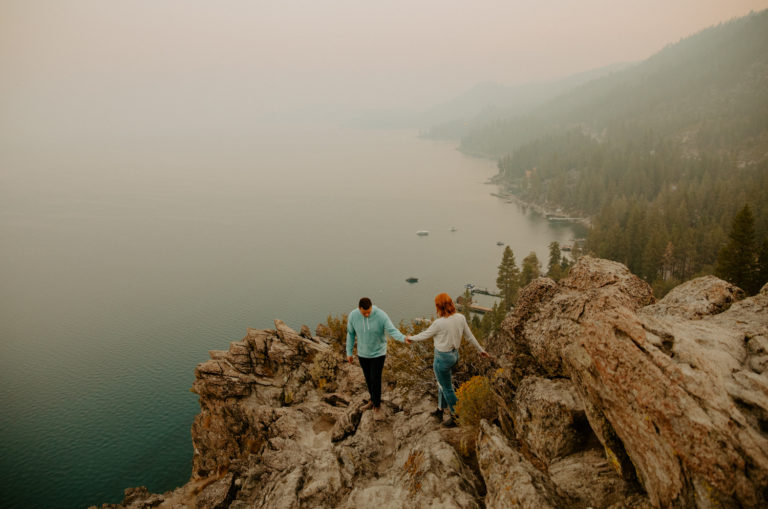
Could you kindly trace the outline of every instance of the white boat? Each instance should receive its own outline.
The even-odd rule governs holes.
[[[424,230],[420,230],[415,233],[420,236],[427,236],[429,235],[429,231]]]

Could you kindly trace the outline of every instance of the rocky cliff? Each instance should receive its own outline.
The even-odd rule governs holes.
[[[385,421],[375,421],[370,411],[362,411],[366,390],[359,366],[346,364],[333,340],[312,335],[306,327],[299,334],[276,320],[274,330],[248,330],[247,335],[196,368],[194,390],[200,397],[201,410],[192,427],[194,449],[193,472],[188,484],[172,492],[152,495],[142,488],[129,489],[120,507],[280,508],[321,507],[443,507],[447,508],[568,507],[765,507],[768,496],[768,286],[748,300],[738,288],[710,276],[685,283],[656,303],[648,286],[617,263],[585,256],[560,283],[542,277],[525,288],[514,310],[486,346],[495,356],[493,384],[498,415],[475,428],[443,429],[430,414],[436,397],[414,385],[392,384],[385,390]]]

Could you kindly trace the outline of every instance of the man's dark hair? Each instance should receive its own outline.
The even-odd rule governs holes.
[[[359,304],[359,308],[363,309],[364,310],[370,309],[372,305],[372,302],[370,298],[364,297],[360,299]]]

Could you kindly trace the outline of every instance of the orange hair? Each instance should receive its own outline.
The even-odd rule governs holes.
[[[446,293],[441,293],[435,297],[435,303],[438,316],[442,317],[446,317],[450,316],[456,312],[454,304],[450,296]]]

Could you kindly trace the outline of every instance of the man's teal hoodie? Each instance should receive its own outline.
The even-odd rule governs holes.
[[[385,333],[400,342],[404,342],[405,336],[394,326],[386,313],[374,305],[369,317],[364,317],[358,308],[349,313],[347,330],[346,349],[347,356],[353,356],[355,341],[357,343],[358,357],[373,358],[386,355],[387,343]]]

